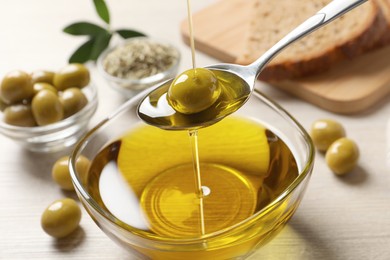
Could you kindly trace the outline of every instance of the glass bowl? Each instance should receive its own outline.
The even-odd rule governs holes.
[[[134,96],[144,90],[168,79],[175,77],[178,71],[180,63],[181,56],[179,51],[176,47],[171,44],[155,39],[147,37],[134,37],[125,40],[115,46],[104,51],[99,57],[97,61],[97,68],[99,72],[112,88],[122,94],[126,99]],[[162,45],[171,48],[176,57],[173,64],[164,71],[145,77],[139,79],[137,78],[123,78],[111,75],[105,70],[104,66],[104,62],[108,55],[117,49],[136,41],[141,42],[152,43]],[[147,67],[148,65],[144,65]]]
[[[88,124],[92,116],[96,111],[98,104],[97,90],[95,84],[90,84],[81,89],[88,100],[87,105],[81,110],[75,114],[61,121],[45,126],[23,127],[11,125],[6,123],[2,120],[3,114],[0,112],[0,133],[16,142],[26,149],[35,152],[53,152],[60,151],[75,144],[79,139],[87,130]]]
[[[292,116],[279,106],[256,90],[246,104],[235,113],[215,125],[222,124],[234,118],[239,118],[259,122],[278,135],[291,150],[295,159],[294,166],[297,174],[271,199],[267,201],[256,211],[251,215],[230,226],[208,232],[199,236],[165,235],[165,231],[155,230],[149,233],[147,221],[150,215],[145,219],[143,209],[139,204],[128,203],[128,207],[106,204],[105,196],[109,195],[114,204],[125,198],[119,191],[124,188],[117,185],[117,179],[109,182],[112,189],[108,193],[102,180],[102,175],[96,176],[96,169],[92,166],[87,177],[76,170],[75,163],[79,157],[83,156],[91,160],[93,165],[97,162],[103,164],[107,163],[102,155],[107,156],[107,151],[114,152],[111,159],[120,157],[117,141],[130,132],[143,127],[159,132],[162,139],[167,135],[175,134],[179,131],[166,131],[147,125],[139,119],[136,112],[139,101],[143,98],[146,92],[140,94],[129,100],[118,109],[115,113],[104,120],[84,136],[76,146],[71,156],[69,165],[72,179],[79,197],[82,203],[98,226],[113,240],[142,259],[241,259],[248,256],[276,235],[293,215],[301,201],[312,172],[314,160],[314,150],[312,142],[306,131]],[[164,144],[149,142],[153,136],[147,134],[140,139],[145,148],[139,150],[135,139],[126,144],[127,148],[134,149],[135,154],[147,154],[154,149],[159,149],[160,154],[145,161],[132,161],[142,167],[149,168],[176,160],[184,150],[175,150],[171,146],[174,139],[167,138],[168,142]],[[133,181],[145,184],[140,198],[128,178],[124,190],[132,196],[132,200],[142,202],[145,198],[146,187],[153,184],[158,184],[147,189],[152,192],[161,182],[149,177],[145,170],[145,174],[135,175]],[[262,159],[258,157],[251,157],[247,151],[251,149],[252,140],[237,140],[242,149],[236,151],[233,159],[240,166],[245,167],[249,158],[252,163]],[[141,219],[141,223],[127,222],[116,212],[115,207],[119,210],[124,209],[129,211],[130,218]],[[218,138],[210,138],[218,145],[210,147],[209,155],[222,150],[229,150],[228,146],[218,143]],[[232,201],[235,197],[229,198],[230,185],[226,188],[226,199],[218,207],[222,205],[223,210],[233,207]],[[262,199],[268,193],[264,184],[255,196]],[[177,203],[173,200],[166,209],[169,217],[170,207],[175,207]],[[231,124],[231,128],[223,129],[227,137],[235,126]],[[216,216],[217,224],[225,218],[222,213]],[[172,182],[177,178],[181,178],[180,174],[172,176]],[[166,157],[164,153],[173,150],[173,154]],[[116,143],[107,150],[106,146],[114,142]],[[199,133],[200,146],[202,139],[200,128]],[[132,158],[126,156],[123,164]],[[113,171],[115,175],[122,176],[120,172]],[[224,177],[216,181],[225,183]],[[230,159],[225,160],[224,156],[220,156],[220,160],[229,161]],[[286,168],[285,174],[289,174],[290,169]],[[274,163],[273,167],[283,167]],[[244,205],[248,201],[243,201],[240,205]],[[201,168],[203,162],[200,156]],[[276,181],[271,176],[271,182]],[[183,184],[179,182],[176,188]],[[184,198],[189,194],[183,193]],[[262,176],[263,180],[269,177]],[[243,193],[234,193],[238,196]],[[121,140],[120,145],[125,145]],[[215,189],[211,189],[211,195]]]

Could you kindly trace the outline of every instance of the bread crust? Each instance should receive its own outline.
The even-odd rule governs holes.
[[[315,55],[306,57],[301,57],[290,59],[273,61],[266,66],[260,74],[259,79],[270,82],[297,78],[322,72],[331,68],[333,64],[346,59],[352,59],[378,46],[381,41],[390,41],[390,36],[386,40],[384,36],[388,29],[390,33],[390,27],[388,21],[378,4],[374,1],[370,1],[373,9],[373,14],[368,22],[365,26],[365,30],[359,34],[351,36],[348,40],[330,47],[324,52],[319,55]],[[241,64],[248,64],[254,61],[253,55],[249,55],[253,59],[249,59],[247,54],[247,57],[243,56],[236,61]],[[390,0],[382,0],[386,2]],[[247,41],[253,40],[252,38]],[[332,26],[330,24],[326,26]]]

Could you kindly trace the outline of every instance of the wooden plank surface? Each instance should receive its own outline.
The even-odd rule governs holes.
[[[335,66],[330,70],[323,74],[291,81],[275,82],[271,84],[300,98],[332,112],[347,114],[361,112],[371,107],[390,93],[390,48],[384,48],[355,59],[346,61]],[[243,51],[245,47],[245,43],[251,18],[251,1],[243,0],[230,0],[228,1],[220,1],[194,14],[194,28],[195,42],[197,50],[208,54],[224,62],[234,63]],[[185,19],[181,25],[182,37],[187,44],[189,40],[188,24]]]

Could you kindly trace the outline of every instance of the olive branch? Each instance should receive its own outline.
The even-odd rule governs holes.
[[[113,35],[117,34],[125,39],[133,37],[142,36],[146,36],[141,32],[129,29],[124,29],[110,30],[110,15],[108,7],[104,0],[93,0],[94,6],[98,15],[105,23],[103,27],[89,22],[85,21],[76,22],[67,26],[63,30],[63,32],[75,36],[88,36],[88,40],[76,49],[69,59],[69,63],[84,63],[90,60],[95,62],[99,56],[107,47]]]

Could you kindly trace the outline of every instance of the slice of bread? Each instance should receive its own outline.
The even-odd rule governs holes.
[[[335,63],[341,60],[353,58],[375,47],[382,38],[384,42],[384,34],[390,26],[377,2],[371,0],[354,9],[309,35],[301,39],[289,46],[274,58],[264,69],[260,75],[260,79],[268,81],[291,79],[321,72],[328,69]],[[314,14],[332,0],[280,0],[276,1],[262,0],[254,0],[253,16],[247,40],[247,46],[244,54],[238,58],[237,63],[248,64],[254,61],[284,36],[305,20]],[[383,5],[390,0],[381,0]]]

